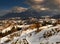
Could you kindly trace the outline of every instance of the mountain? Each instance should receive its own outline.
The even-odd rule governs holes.
[[[60,28],[59,30],[60,26],[60,25],[55,26],[49,25],[41,27],[40,27],[38,32],[37,28],[32,29],[28,28],[27,30],[22,30],[22,29],[18,31],[12,33],[6,36],[1,38],[0,40],[0,44],[46,44],[44,43],[48,44],[52,44],[57,43],[55,44],[59,43],[60,44]],[[25,27],[24,25],[23,27]],[[56,30],[56,28],[57,28],[57,29]]]
[[[11,13],[19,13],[24,12],[28,9],[27,8],[21,7],[14,7],[11,9]]]
[[[18,17],[25,18],[32,17],[41,18],[39,17],[49,15],[50,16],[55,14],[53,14],[54,12],[48,10],[42,11],[44,10],[38,11],[37,11],[33,9],[29,8],[29,9],[21,7],[16,7],[12,9],[11,12],[8,13],[1,17],[2,18],[6,19],[4,18],[6,18]]]
[[[60,14],[56,14],[58,15],[55,15],[52,17],[57,19],[60,18]]]

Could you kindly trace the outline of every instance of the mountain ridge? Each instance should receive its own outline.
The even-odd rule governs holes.
[[[17,9],[18,7],[16,7],[16,10],[15,9],[13,9],[14,10],[4,15],[4,16],[0,17],[4,19],[6,19],[6,18],[12,18],[12,17],[21,17],[22,18],[36,17],[36,18],[40,18],[41,16],[53,16],[54,17],[55,14],[54,13],[53,11],[45,10],[44,12],[42,9],[41,11],[37,11],[31,8],[28,9],[26,8],[24,9],[25,8],[21,9],[21,11],[19,11],[20,8],[18,10]],[[16,10],[17,10],[17,11]],[[18,12],[19,11],[19,12]]]

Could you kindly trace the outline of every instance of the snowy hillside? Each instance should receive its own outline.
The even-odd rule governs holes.
[[[46,43],[51,44],[56,43],[60,43],[60,27],[59,29],[60,25],[55,26],[49,25],[48,26],[44,26],[39,28],[40,31],[38,33],[37,29],[38,28],[36,28],[32,30],[33,29],[29,29],[25,31],[23,31],[21,30],[13,33],[4,37],[0,39],[0,44],[3,44],[1,43],[6,44],[48,44]]]

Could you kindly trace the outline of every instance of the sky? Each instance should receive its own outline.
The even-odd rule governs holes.
[[[9,12],[9,8],[10,9],[17,6],[28,8],[28,7],[32,7],[33,9],[40,10],[47,10],[45,9],[49,10],[53,10],[57,11],[60,10],[60,0],[0,0],[0,16]]]
[[[25,0],[0,0],[0,16],[1,16],[9,12],[9,9],[14,8],[12,7],[18,6],[27,8],[29,6],[23,2],[25,2]]]
[[[18,6],[27,7],[27,5],[23,3],[25,0],[0,0],[0,9],[8,9],[14,7],[14,6]]]

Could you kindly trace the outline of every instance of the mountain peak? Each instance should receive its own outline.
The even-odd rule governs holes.
[[[19,13],[24,12],[28,9],[27,8],[21,7],[13,7],[11,12],[15,13]]]

